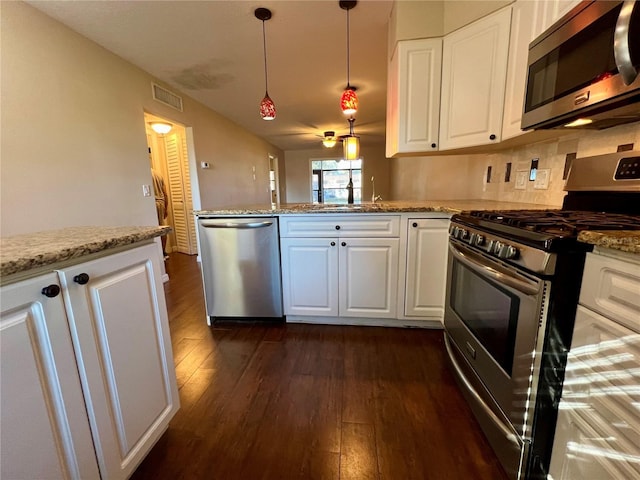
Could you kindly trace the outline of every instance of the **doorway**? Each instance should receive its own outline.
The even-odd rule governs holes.
[[[183,126],[164,118],[145,113],[145,122],[150,158],[150,167],[160,175],[164,182],[168,196],[167,207],[168,214],[164,223],[172,227],[172,232],[167,235],[167,243],[164,250],[168,253],[177,252],[192,255],[197,254],[197,245],[195,223],[193,213],[193,204],[187,147],[186,130]],[[152,128],[152,124],[157,122],[166,124],[171,127],[166,133],[158,133]]]

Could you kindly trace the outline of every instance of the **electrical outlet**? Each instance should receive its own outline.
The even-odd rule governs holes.
[[[210,168],[210,164],[208,162],[202,161],[201,164],[201,168],[204,169],[208,169]]]
[[[151,195],[151,186],[149,185],[142,185],[143,196],[146,197],[150,197]]]
[[[520,190],[525,190],[528,176],[528,171],[524,170],[520,170],[516,172],[516,177],[515,184],[514,188]]]

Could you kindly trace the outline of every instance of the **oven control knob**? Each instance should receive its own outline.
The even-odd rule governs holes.
[[[450,235],[455,238],[457,237],[457,233],[459,229],[459,227],[455,226],[451,226],[450,231]]]
[[[492,252],[493,253],[499,256],[500,256],[500,252],[505,246],[505,244],[504,243],[499,241],[495,241]]]
[[[475,234],[472,234],[470,243],[475,246],[482,246],[485,242],[485,237],[482,235],[477,233],[473,233]]]
[[[458,230],[458,234],[457,238],[461,240],[466,240],[469,236],[469,231],[463,228],[461,228]]]
[[[500,243],[500,247],[496,251],[496,253],[499,258],[506,259],[511,259],[515,258],[518,252],[516,248],[510,245],[508,245]]]
[[[517,257],[518,256],[518,252],[517,248],[512,246],[508,246],[507,249],[505,258],[508,259],[513,259]]]

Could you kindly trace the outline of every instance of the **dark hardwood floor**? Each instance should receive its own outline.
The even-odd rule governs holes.
[[[237,323],[206,325],[201,279],[196,257],[173,253],[166,266],[171,280],[165,285],[181,406],[166,432],[134,474],[132,479],[218,479],[222,480],[297,479],[461,480],[466,479],[507,480],[456,385],[446,363],[442,331],[414,329],[287,324]]]

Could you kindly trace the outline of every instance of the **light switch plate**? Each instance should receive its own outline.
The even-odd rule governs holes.
[[[518,172],[517,170],[515,184],[514,188],[520,190],[525,190],[528,178],[529,172],[526,170],[519,170]]]
[[[142,188],[144,198],[145,197],[150,197],[151,195],[151,186],[149,185],[144,185],[143,183]]]
[[[537,172],[536,179],[534,183],[534,189],[548,189],[550,174],[550,169],[538,169]]]

